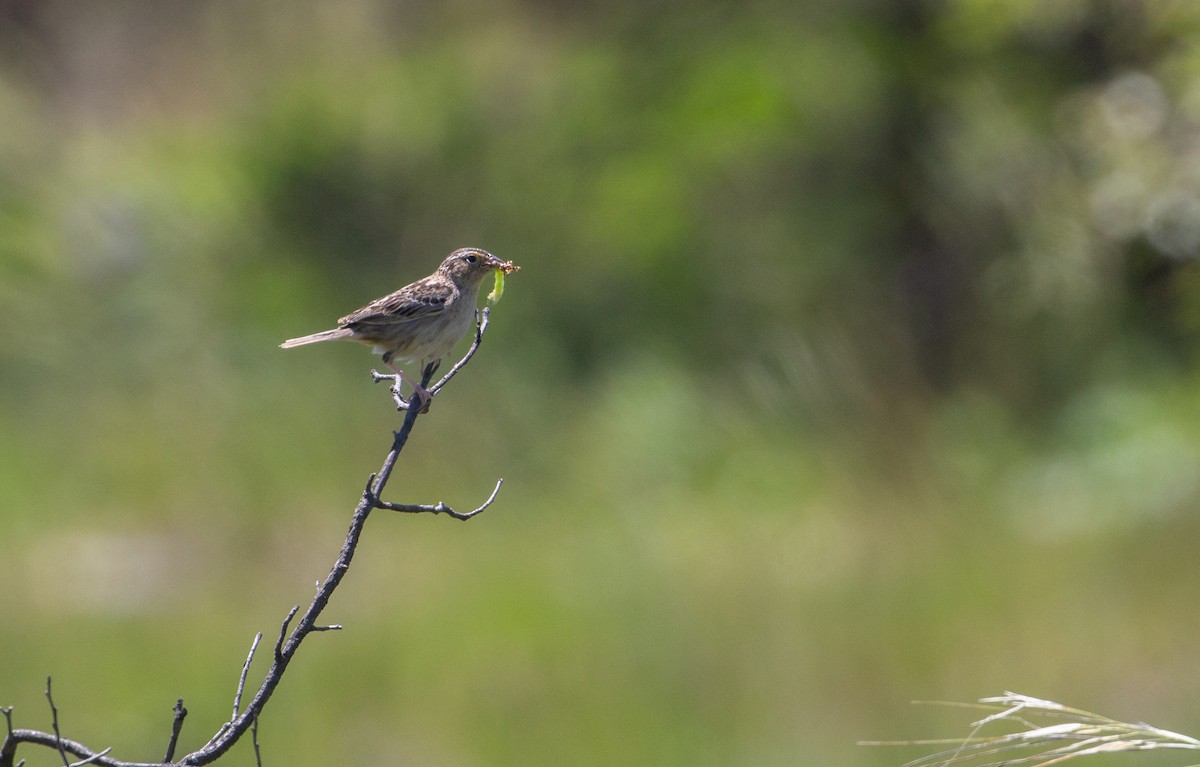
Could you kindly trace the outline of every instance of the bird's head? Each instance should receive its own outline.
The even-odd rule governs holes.
[[[509,262],[502,261],[486,251],[475,248],[462,248],[451,253],[441,264],[438,271],[451,279],[461,288],[478,287],[486,277],[498,269],[506,274],[517,271],[519,267]]]

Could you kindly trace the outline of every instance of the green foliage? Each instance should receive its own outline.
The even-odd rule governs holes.
[[[15,705],[18,725],[44,727],[41,684],[50,672],[69,734],[139,759],[160,754],[175,698],[187,697],[186,745],[207,737],[224,715],[253,632],[271,632],[331,562],[354,500],[386,449],[395,417],[361,347],[276,349],[282,338],[323,329],[348,310],[428,272],[451,248],[476,244],[518,264],[479,356],[420,423],[393,485],[396,500],[472,506],[504,475],[499,503],[470,525],[377,515],[329,617],[349,629],[312,639],[274,700],[261,730],[269,762],[513,764],[893,764],[893,757],[852,743],[929,732],[902,703],[1015,688],[1189,731],[1194,618],[1181,607],[1195,591],[1200,295],[1196,119],[1200,17],[1190,4],[1067,1],[839,2],[391,5],[358,0],[344,3],[60,7],[20,4],[0,9],[0,546],[6,585],[0,592],[0,705]]]

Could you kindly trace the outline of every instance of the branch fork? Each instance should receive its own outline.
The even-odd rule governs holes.
[[[437,514],[444,513],[456,519],[464,521],[470,519],[488,508],[496,500],[504,479],[499,479],[489,497],[479,507],[467,512],[459,512],[442,502],[434,504],[403,504],[384,501],[373,495],[369,496],[375,508],[405,513],[428,513]]]
[[[424,368],[420,385],[429,395],[429,400],[419,412],[426,413],[433,397],[470,361],[481,343],[489,323],[490,306],[476,312],[476,329],[473,343],[463,357],[444,376],[430,387],[429,382],[440,364],[440,360],[434,360]],[[399,373],[385,374],[373,369],[370,371],[375,384],[385,380],[393,382],[390,389],[398,411],[408,411],[413,401],[402,396],[401,387],[404,376]]]

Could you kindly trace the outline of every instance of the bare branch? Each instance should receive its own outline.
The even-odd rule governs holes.
[[[472,358],[482,342],[484,334],[489,323],[490,306],[476,311],[476,332],[473,342],[465,354],[438,382],[428,389],[431,395],[435,394],[443,388]]]
[[[258,645],[262,638],[262,632],[258,632],[253,640],[251,648],[243,665],[234,699],[232,713],[230,721],[236,720],[239,712],[240,704],[248,672]]]
[[[283,651],[283,647],[289,624],[292,619],[299,610],[299,606],[295,605],[291,609],[283,621],[280,630],[274,649],[274,656],[277,664],[284,662]]]
[[[174,753],[184,720],[188,712],[183,703],[183,698],[179,697],[173,709],[174,714],[171,733],[163,761],[164,763],[168,763],[172,761],[174,757]]]
[[[262,632],[257,632],[240,674],[234,698],[232,714],[230,720],[222,725],[209,741],[205,744],[205,748],[211,746],[223,737],[237,720],[245,684],[249,669],[258,646],[263,636]],[[293,612],[288,617],[289,621],[297,608],[293,608]]]
[[[68,767],[82,767],[83,765],[92,764],[105,756],[111,751],[111,747],[109,747],[89,757],[79,761],[69,764]]]
[[[70,762],[63,747],[58,721],[58,712],[52,696],[52,688],[51,677],[47,676],[46,688],[44,693],[49,705],[52,715],[52,727],[56,741],[56,746],[65,767],[70,767]]]
[[[260,747],[258,739],[258,726],[259,722],[257,716],[253,722],[251,729],[251,734],[252,744],[255,756],[257,767],[262,767]]]
[[[230,729],[232,725],[232,722],[225,722],[219,727],[217,731],[210,739],[203,748],[206,749],[219,741]]]
[[[13,732],[13,737],[16,742],[38,745],[53,749],[61,748],[66,753],[84,759],[93,759],[90,763],[100,765],[104,767],[162,767],[162,763],[146,762],[129,762],[121,761],[94,751],[81,743],[65,738],[56,738],[53,734],[29,729],[15,728]]]
[[[230,721],[224,723],[203,747],[172,763],[173,755],[186,711],[180,698],[176,705],[171,737],[164,763],[124,762],[108,756],[109,749],[96,752],[77,742],[61,737],[49,677],[45,692],[52,714],[53,734],[12,727],[11,708],[0,709],[7,723],[7,734],[0,748],[0,767],[13,767],[18,743],[28,743],[56,749],[65,767],[80,767],[91,764],[110,767],[196,767],[212,763],[226,753],[247,731],[251,732],[256,762],[261,767],[261,757],[257,735],[258,720],[303,640],[311,633],[342,629],[339,624],[319,624],[317,620],[348,570],[370,512],[377,508],[409,513],[445,513],[459,520],[468,519],[488,508],[497,497],[502,481],[498,481],[490,496],[480,507],[469,512],[458,512],[442,503],[427,506],[384,502],[380,498],[420,412],[400,396],[398,376],[384,376],[372,370],[375,381],[390,379],[394,380],[393,396],[405,416],[379,471],[370,476],[354,510],[344,543],[328,575],[318,586],[312,601],[289,632],[290,623],[300,612],[299,606],[294,606],[282,622],[274,648],[272,662],[258,688],[243,710],[241,704],[249,669],[263,634],[257,634],[241,670]],[[432,363],[423,370],[420,386],[432,395],[441,389],[467,364],[479,347],[488,324],[488,310],[477,312],[475,338],[464,357],[431,388],[430,381],[438,366]],[[68,754],[82,760],[71,764]]]
[[[0,708],[0,713],[4,716],[6,724],[6,735],[2,745],[0,745],[0,767],[13,767],[13,762],[15,755],[15,751],[17,742],[14,737],[12,723],[12,713],[13,709],[10,705],[9,707]]]
[[[465,521],[482,512],[494,502],[504,480],[499,478],[490,496],[478,507],[468,512],[459,512],[441,502],[432,505],[410,504],[400,504],[379,500],[375,500],[375,507],[388,510],[405,513],[445,513],[454,518]]]
[[[384,374],[372,368],[371,373],[374,382],[377,383],[386,380],[392,381],[392,386],[389,388],[398,411],[406,411],[409,407],[409,401],[402,396],[401,387],[402,377],[397,374]]]

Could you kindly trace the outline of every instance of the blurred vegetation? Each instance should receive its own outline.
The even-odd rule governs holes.
[[[1194,734],[1200,731],[1195,567],[1200,493],[1200,5],[1184,0],[908,0],[607,3],[261,3],[2,0],[0,14],[0,694],[18,726],[48,727],[41,686],[52,673],[65,734],[131,759],[160,755],[179,694],[191,710],[180,748],[199,746],[224,718],[253,632],[271,634],[332,562],[357,494],[386,451],[396,419],[361,347],[275,348],[423,274],[454,247],[477,244],[519,264],[480,355],[421,422],[392,486],[393,500],[473,506],[504,476],[499,505],[471,524],[377,514],[328,617],[348,630],[311,639],[268,710],[260,735],[269,763],[684,765],[897,764],[920,752],[855,747],[856,741],[959,733],[961,718],[906,706],[911,698],[967,700],[1012,689]]]

